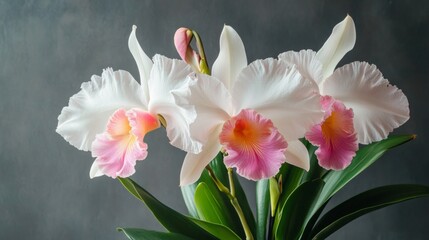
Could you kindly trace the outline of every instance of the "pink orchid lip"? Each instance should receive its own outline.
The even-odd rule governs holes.
[[[352,109],[347,109],[344,104],[329,96],[325,96],[321,98],[322,107],[325,111],[325,119],[320,123],[312,127],[310,131],[306,134],[306,138],[314,145],[319,147],[315,153],[319,161],[319,165],[326,169],[341,170],[349,166],[358,148],[358,143],[356,133],[353,124],[353,113]]]
[[[265,118],[254,110],[246,109],[239,112],[240,113],[224,123],[220,136],[220,142],[223,146],[227,154],[224,160],[227,167],[235,167],[239,175],[251,180],[258,180],[273,177],[279,170],[281,164],[285,162],[285,157],[284,152],[287,147],[287,142],[275,127],[270,119]]]
[[[102,173],[113,178],[120,177],[128,177],[133,174],[134,174],[136,161],[143,160],[147,157],[147,144],[143,142],[145,134],[158,128],[160,125],[159,121],[156,116],[142,110],[135,108],[127,111],[123,109],[118,109],[109,119],[105,132],[96,136],[96,138],[92,144],[92,154],[94,158],[96,156],[95,163]]]

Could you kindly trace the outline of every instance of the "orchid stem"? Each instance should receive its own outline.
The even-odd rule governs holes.
[[[254,240],[253,236],[246,219],[238,201],[235,195],[235,188],[233,179],[232,175],[233,173],[231,168],[228,168],[228,173],[231,191],[217,178],[214,172],[210,166],[206,166],[206,168],[214,182],[220,191],[226,194],[230,200],[230,201],[239,217],[246,236],[246,240]]]
[[[201,58],[200,69],[201,72],[205,74],[210,75],[211,73],[209,68],[208,65],[202,41],[200,37],[196,31],[192,30],[192,33],[195,38],[199,54]]]
[[[230,187],[231,194],[234,198],[235,196],[235,186],[233,180],[233,173],[232,168],[228,168],[228,175]]]
[[[208,171],[210,176],[220,191],[226,194],[231,199],[230,195],[231,195],[228,188],[217,178],[214,172],[210,166],[206,166],[206,170]]]

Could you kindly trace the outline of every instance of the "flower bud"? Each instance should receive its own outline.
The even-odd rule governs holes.
[[[274,217],[277,205],[280,195],[281,190],[280,189],[279,182],[273,177],[269,179],[269,190],[270,194],[271,212],[271,216]]]
[[[201,58],[199,54],[193,50],[190,44],[194,36],[194,35],[191,29],[185,28],[182,27],[177,30],[174,36],[174,43],[177,51],[182,59],[183,60],[190,65],[194,70],[195,71],[199,72],[200,70],[200,62]]]

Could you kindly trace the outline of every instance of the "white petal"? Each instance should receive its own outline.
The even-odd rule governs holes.
[[[171,95],[170,91],[181,88],[186,87],[188,84],[189,79],[187,77],[192,71],[191,67],[182,60],[172,59],[156,54],[153,59],[154,63],[150,76],[148,84],[150,95],[150,99],[149,110],[156,110],[157,108],[167,104],[167,105],[174,104],[174,100],[172,95]]]
[[[316,53],[312,50],[302,50],[298,52],[292,51],[285,52],[280,54],[278,58],[285,61],[290,64],[295,64],[301,75],[305,78],[311,79],[319,85],[323,79],[322,70],[322,65],[320,61],[316,57]]]
[[[348,14],[345,19],[334,27],[332,32],[330,36],[319,51],[317,53],[316,57],[320,60],[323,65],[323,73],[324,79],[331,75],[337,65],[344,55],[353,48],[356,40],[356,34],[354,22],[352,18]]]
[[[91,179],[97,177],[104,175],[103,173],[100,169],[96,161],[94,161],[90,169],[90,173],[89,174]]]
[[[102,77],[97,76],[93,76],[90,81],[82,84],[81,91],[71,97],[68,106],[63,108],[58,120],[58,125],[56,131],[67,141],[78,149],[86,151],[90,150],[92,141],[95,139],[95,135],[104,131],[109,118],[116,110],[120,108],[129,109],[135,107],[146,109],[144,102],[142,90],[140,86],[128,72],[120,70],[115,72],[110,68],[103,71]]]
[[[136,32],[137,26],[133,25],[131,34],[130,34],[128,42],[129,49],[137,64],[137,65],[139,72],[140,78],[140,82],[144,92],[144,97],[146,105],[149,101],[149,95],[148,91],[147,82],[149,79],[151,69],[153,64],[151,60],[146,54],[141,47],[136,37]]]
[[[170,59],[160,55],[154,55],[154,63],[148,84],[150,95],[149,111],[153,114],[161,114],[167,122],[167,134],[171,144],[176,147],[191,152],[196,153],[201,151],[201,145],[198,141],[193,141],[189,135],[188,126],[195,118],[195,113],[185,111],[176,105],[171,91],[178,89],[187,87],[189,79],[187,77],[192,71],[189,65],[187,65],[184,61],[175,59]]]
[[[202,173],[204,169],[217,154],[221,150],[221,146],[219,142],[219,134],[221,126],[210,132],[210,139],[207,143],[203,148],[202,152],[198,154],[194,154],[190,153],[187,154],[183,163],[180,175],[180,186],[184,186],[193,183],[198,180]]]
[[[386,138],[391,131],[406,122],[409,118],[409,105],[406,97],[401,90],[394,86],[389,84],[388,80],[383,78],[382,74],[376,67],[365,62],[354,62],[337,69],[321,86],[321,92],[325,95],[329,95],[343,102],[348,108],[352,108],[354,113],[354,127],[358,134],[358,139],[359,143],[366,144]]]
[[[285,151],[286,161],[288,163],[303,169],[307,171],[309,171],[310,165],[308,152],[306,148],[299,140],[294,140],[296,141],[290,141],[288,142],[288,146]]]
[[[212,70],[212,75],[222,81],[229,90],[230,86],[237,76],[242,69],[247,66],[247,59],[245,50],[244,45],[240,37],[236,31],[232,27],[225,25],[221,34],[220,39],[220,51],[218,56],[213,65]]]
[[[194,122],[190,126],[189,132],[191,133],[191,137],[204,144],[209,140],[212,131],[231,117],[232,107],[232,99],[230,93],[220,81],[213,77],[203,74],[198,74],[197,79],[190,84],[188,89],[183,89],[172,92],[176,99],[176,103],[188,112],[193,112],[197,114]]]
[[[191,137],[191,133],[189,130],[189,125],[195,120],[196,114],[192,112],[187,112],[187,111],[176,106],[164,106],[162,109],[162,115],[167,123],[166,129],[167,135],[170,141],[170,144],[174,146],[187,152],[194,153],[198,153],[202,151],[202,144],[198,141]]]
[[[267,118],[271,119],[286,140],[294,140],[303,137],[306,131],[313,125],[321,120],[323,116],[320,104],[320,96],[318,92],[317,84],[313,81],[302,77],[294,65],[291,66],[282,61],[271,59],[257,60],[244,69],[238,77],[236,84],[232,88],[232,97],[236,100],[234,112],[236,114],[242,109],[253,109]]]

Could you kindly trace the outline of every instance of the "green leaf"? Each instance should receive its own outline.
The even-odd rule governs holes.
[[[202,228],[209,232],[216,237],[220,239],[223,239],[240,240],[241,238],[229,228],[226,226],[221,225],[204,221],[203,220],[195,219],[191,218],[191,220]]]
[[[206,183],[209,188],[211,192],[219,192],[218,188],[217,187],[214,183],[207,170],[204,170],[200,177],[195,183],[184,186],[181,187],[183,197],[186,205],[191,216],[195,218],[199,218],[197,210],[194,199],[195,191],[199,183],[203,182]],[[229,202],[229,200],[227,197],[223,197],[225,205],[227,206],[228,212],[229,212],[233,211],[235,215],[235,211]],[[237,219],[238,221],[238,217],[237,215]]]
[[[118,178],[122,184],[130,193],[143,202],[144,202],[158,220],[168,231],[181,234],[192,238],[199,239],[211,239],[215,240],[216,238],[212,235],[197,225],[187,217],[168,207],[160,202],[153,196],[139,185],[129,178]]]
[[[197,218],[199,217],[198,214],[195,204],[194,200],[194,196],[196,187],[199,182],[199,180],[197,183],[191,184],[185,186],[181,186],[181,190],[184,201],[189,213],[192,217]]]
[[[224,157],[222,152],[219,152],[217,156],[211,161],[209,165],[213,170],[215,172],[216,176],[224,185],[229,187],[229,181],[227,169],[223,161]]]
[[[290,196],[293,191],[299,186],[305,170],[291,165],[286,163],[287,164],[283,164],[277,176],[282,179],[282,189],[278,204],[274,221],[271,231],[276,232],[283,214],[283,210],[285,206],[287,200]]]
[[[324,183],[322,179],[317,179],[310,182],[305,182],[295,189],[287,200],[285,205],[281,208],[282,214],[277,229],[275,233],[275,239],[285,239],[292,240],[299,239],[304,229],[306,221],[311,210],[323,187]]]
[[[320,178],[326,173],[326,170],[321,167],[320,166],[318,162],[317,155],[316,157],[315,152],[318,148],[317,147],[312,145],[308,140],[304,139],[301,140],[306,147],[308,151],[310,162],[310,168],[308,172],[304,172],[301,182],[305,182]]]
[[[383,155],[387,150],[405,143],[415,138],[415,135],[405,135],[401,136],[393,136],[379,142],[373,143],[362,148],[357,152],[351,164],[345,169],[341,171],[330,171],[322,178],[326,183],[316,205],[316,209],[313,209],[313,212],[317,211],[317,208],[322,205],[337,192],[350,181],[364,170],[367,168]]]
[[[269,202],[270,204],[269,190],[268,185],[269,187],[269,179],[263,179],[265,180],[261,180],[256,183],[256,202],[257,218],[256,239],[259,240],[265,240],[266,236],[267,220],[269,212]]]
[[[218,190],[212,191],[210,189],[204,181],[198,184],[195,192],[194,199],[199,217],[203,220],[214,223],[217,223],[222,225],[227,226],[233,225],[232,219],[228,215],[224,213],[225,207],[222,199]]]
[[[314,228],[312,232],[312,240],[320,239],[324,239],[337,230],[357,218],[372,211],[394,204],[420,197],[429,196],[429,187],[420,185],[408,184],[402,184],[400,185],[392,185],[379,187],[362,193],[355,196],[337,206],[325,214],[320,220]]]
[[[328,204],[329,200],[325,202],[325,204],[320,207],[319,208],[316,213],[313,214],[307,223],[304,229],[304,231],[301,237],[302,240],[310,239],[311,232],[313,228],[327,204]]]
[[[118,228],[118,231],[122,231],[130,240],[193,240],[193,239],[180,234],[174,233],[169,233],[152,231],[143,229],[131,228]]]

